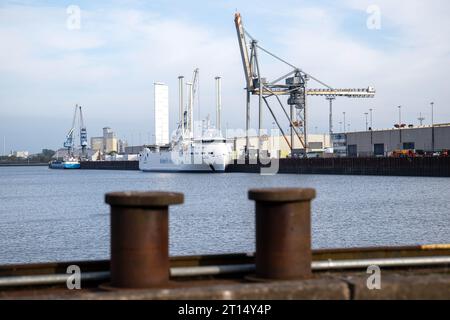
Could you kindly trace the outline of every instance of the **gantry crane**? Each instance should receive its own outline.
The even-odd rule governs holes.
[[[288,145],[292,151],[294,147],[294,133],[304,151],[305,157],[308,148],[307,125],[307,96],[325,96],[330,102],[330,132],[332,132],[332,101],[335,97],[340,96],[356,98],[373,97],[376,91],[371,87],[364,89],[335,89],[323,82],[265,49],[260,46],[257,40],[250,35],[243,27],[242,19],[240,14],[236,13],[234,18],[245,76],[247,97],[246,102],[246,149],[248,153],[249,142],[250,116],[250,99],[251,95],[257,95],[259,98],[259,137],[261,137],[262,123],[262,115],[263,103],[266,105]],[[259,57],[259,50],[265,53],[292,68],[290,72],[272,81],[262,78]],[[270,97],[275,97],[290,125],[290,140],[289,142],[269,102]],[[307,89],[307,81],[313,80],[325,88],[322,89]],[[288,112],[280,99],[279,95],[288,96],[287,103],[290,107],[289,114]],[[247,43],[247,36],[250,41],[249,47]]]

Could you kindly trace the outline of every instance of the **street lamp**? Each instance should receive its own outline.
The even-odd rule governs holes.
[[[434,125],[434,102],[432,102],[430,103],[431,107],[431,123],[433,127]]]
[[[372,118],[373,120],[372,115],[373,109],[371,108],[369,109],[370,113],[370,127],[372,131],[373,129],[373,125]]]
[[[402,129],[401,122],[401,106],[398,106],[399,112],[399,125],[398,123],[399,129],[399,149],[402,149],[402,134],[401,127]]]
[[[435,140],[434,123],[434,102],[432,102],[430,103],[431,107],[431,116],[432,132],[432,150],[434,153],[435,145]]]
[[[368,113],[366,112],[364,113],[365,117],[365,130],[368,131]]]
[[[343,116],[344,130],[344,134],[346,131],[345,132],[346,129],[346,121],[345,116],[346,112],[343,112]]]

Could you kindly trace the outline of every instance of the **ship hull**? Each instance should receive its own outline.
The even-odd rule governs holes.
[[[80,167],[80,163],[75,161],[53,161],[49,164],[49,168],[52,169],[79,169]]]
[[[160,154],[157,153],[153,154],[148,154],[145,160],[140,159],[139,164],[139,170],[146,172],[225,172],[226,168],[226,163],[208,163],[205,161],[198,161],[198,163],[183,163],[174,163],[170,158],[170,152]]]
[[[219,172],[225,172],[227,166],[230,162],[230,154],[226,148],[225,144],[206,149],[207,148],[203,148],[203,155],[198,149],[194,149],[183,152],[170,151],[160,152],[152,152],[147,149],[139,156],[139,170],[147,172],[206,172],[210,173]]]
[[[189,165],[185,165],[163,166],[155,166],[141,167],[140,165],[140,170],[144,172],[206,172],[211,173],[215,172],[219,173],[221,172],[225,172],[226,166],[222,165],[210,164],[212,165],[204,164],[191,164]]]

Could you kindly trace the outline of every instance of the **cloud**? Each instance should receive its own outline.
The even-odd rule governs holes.
[[[202,117],[213,110],[213,76],[220,75],[224,77],[224,88],[238,89],[241,93],[242,84],[238,81],[228,81],[234,77],[241,80],[238,51],[233,37],[218,37],[215,32],[186,21],[161,18],[157,13],[134,10],[103,9],[99,10],[82,10],[81,29],[72,31],[65,28],[66,13],[64,8],[39,8],[8,6],[0,8],[0,15],[9,17],[0,27],[0,34],[12,50],[2,50],[0,57],[1,82],[13,90],[1,93],[1,113],[3,118],[20,113],[39,116],[43,118],[53,116],[69,119],[73,103],[85,105],[86,122],[96,124],[96,130],[108,124],[124,135],[144,135],[151,130],[152,119],[153,81],[163,81],[170,85],[172,115],[177,113],[177,76],[184,73],[189,79],[194,67],[200,67]],[[171,122],[173,128],[177,119],[172,117]],[[230,99],[224,98],[224,106]]]
[[[443,39],[450,29],[449,21],[444,18],[442,7],[413,1],[407,7],[399,2],[385,1],[378,1],[381,10],[382,24],[381,30],[370,30],[366,28],[367,8],[370,2],[348,1],[346,5],[339,7],[315,6],[282,12],[283,21],[290,21],[272,27],[270,36],[278,42],[272,51],[280,53],[289,61],[299,66],[334,87],[350,87],[363,88],[373,84],[377,90],[376,98],[372,100],[350,99],[342,98],[335,101],[335,129],[342,118],[342,112],[346,111],[348,123],[352,123],[351,130],[362,130],[365,125],[364,113],[370,108],[375,108],[375,124],[379,127],[391,127],[397,118],[396,106],[400,104],[404,106],[405,118],[409,123],[416,123],[419,112],[428,116],[430,111],[429,102],[439,100],[441,105],[439,121],[449,120],[450,112],[444,107],[450,96],[445,88],[447,75],[450,70],[448,61],[450,43]],[[328,102],[321,98],[313,98],[310,105],[310,129],[317,125],[323,130],[327,127]],[[354,20],[349,31],[349,19]],[[437,19],[435,25],[428,22]],[[311,81],[310,86],[318,85]],[[446,8],[450,5],[442,3]]]

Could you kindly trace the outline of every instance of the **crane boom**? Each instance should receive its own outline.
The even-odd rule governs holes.
[[[312,96],[341,96],[355,98],[373,98],[375,95],[375,89],[371,87],[367,87],[369,88],[361,89],[307,89],[307,95]]]
[[[371,87],[366,88],[362,88],[340,89],[306,89],[306,94],[309,96],[335,96],[335,97],[339,96],[353,98],[374,98],[376,91]],[[263,95],[286,95],[290,94],[290,90],[287,86],[283,85],[274,85],[270,90],[263,87]],[[255,89],[254,92],[255,94],[259,94],[259,89]]]
[[[82,107],[80,106],[79,105],[80,123],[80,143],[82,150],[82,155],[85,156],[86,154],[86,147],[88,146],[87,131],[87,130],[85,126],[82,111]]]
[[[192,97],[193,102],[197,91],[198,84],[198,80],[199,68],[196,68],[193,73],[192,84],[192,91],[193,89],[192,96]]]
[[[246,39],[241,17],[239,13],[235,13],[235,25],[237,33],[240,51],[244,70],[246,80],[247,90],[253,90],[253,79],[252,77],[253,73],[252,71],[248,53]]]
[[[75,107],[73,119],[71,128],[70,129],[66,136],[66,138],[64,142],[64,147],[68,149],[68,153],[72,153],[71,152],[74,146],[74,136],[73,136],[75,128],[75,124],[78,107],[78,105],[75,106]]]

